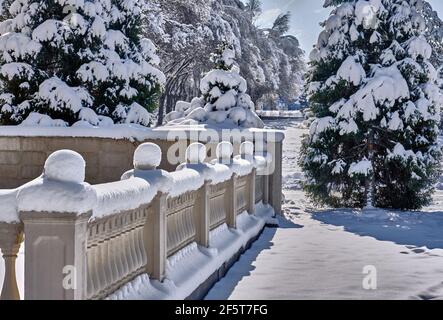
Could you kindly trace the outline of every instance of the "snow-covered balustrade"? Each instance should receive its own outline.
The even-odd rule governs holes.
[[[272,158],[271,165],[268,169],[269,175],[270,203],[277,213],[281,213],[281,150],[284,134],[280,131],[266,129],[244,128],[233,127],[227,128],[204,125],[149,128],[144,128],[134,125],[115,125],[110,127],[78,128],[7,126],[1,126],[0,132],[0,188],[11,189],[16,188],[39,176],[42,171],[47,156],[54,151],[62,149],[69,149],[78,152],[86,161],[86,181],[92,184],[107,183],[120,179],[122,172],[132,169],[132,156],[139,145],[148,142],[154,143],[160,147],[163,155],[159,167],[170,172],[176,170],[177,166],[186,161],[185,149],[193,142],[203,143],[207,149],[207,161],[216,160],[216,146],[222,141],[232,142],[234,154],[238,156],[240,144],[245,141],[253,142],[257,151],[264,149]]]
[[[207,151],[203,144],[193,143],[186,150],[186,160],[173,173],[158,169],[163,153],[157,145],[150,143],[141,144],[134,153],[134,169],[123,174],[121,181],[95,185],[85,183],[85,162],[81,155],[73,151],[63,150],[51,154],[46,161],[43,174],[38,178],[14,190],[0,190],[0,244],[5,264],[5,271],[1,299],[20,299],[15,272],[15,262],[21,243],[25,239],[25,273],[24,299],[102,299],[119,293],[126,285],[146,276],[152,281],[159,281],[160,287],[171,272],[170,268],[184,253],[195,248],[211,248],[211,237],[227,230],[237,228],[238,218],[245,222],[245,214],[251,216],[256,225],[241,223],[242,232],[234,234],[245,234],[246,240],[252,239],[264,224],[262,216],[255,218],[256,206],[267,208],[268,195],[267,177],[263,169],[269,159],[246,142],[240,146],[240,156],[233,157],[233,146],[228,142],[222,142],[217,147],[217,157],[209,163],[205,162]],[[234,251],[230,255],[224,254],[220,259],[231,259]],[[221,268],[227,261],[221,260],[216,267]],[[186,295],[191,295],[190,287],[186,286]],[[197,290],[201,283],[196,283],[192,290]]]

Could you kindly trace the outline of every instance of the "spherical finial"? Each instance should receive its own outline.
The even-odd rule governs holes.
[[[134,155],[133,163],[135,169],[144,170],[151,170],[155,169],[160,165],[162,156],[162,152],[159,146],[153,143],[143,143],[135,150]]]
[[[53,153],[48,157],[45,163],[44,168],[44,176],[48,179],[62,182],[81,183],[85,182],[85,168],[86,164],[84,159],[79,153],[69,150],[61,150]]]
[[[216,150],[216,154],[219,161],[225,163],[225,162],[229,162],[231,160],[233,153],[233,145],[229,142],[223,141],[225,142],[220,142],[217,146]]]
[[[251,142],[249,141],[245,141],[247,142],[243,142],[240,146],[240,154],[242,157],[243,158],[248,158],[253,156],[254,154],[254,144]]]
[[[193,143],[187,148],[186,153],[186,162],[192,164],[203,163],[205,160],[207,156],[207,151],[205,146],[201,143]]]

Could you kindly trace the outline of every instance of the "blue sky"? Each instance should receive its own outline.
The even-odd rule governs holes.
[[[319,23],[327,18],[331,9],[330,8],[324,9],[323,7],[324,0],[263,0],[263,15],[256,21],[259,26],[267,27],[271,25],[274,20],[279,14],[290,10],[292,14],[292,24],[290,33],[297,36],[303,49],[304,49],[308,55],[321,30]],[[441,17],[443,17],[443,0],[428,0]]]

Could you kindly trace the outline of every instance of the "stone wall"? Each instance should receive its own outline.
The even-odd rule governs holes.
[[[92,184],[96,184],[114,181],[118,181],[123,173],[128,170],[133,168],[133,154],[136,148],[141,142],[132,142],[128,140],[118,140],[106,138],[66,137],[0,137],[0,189],[8,189],[15,188],[24,184],[39,176],[41,173],[46,159],[52,152],[63,149],[68,149],[73,150],[81,154],[86,159],[86,181]],[[170,171],[176,168],[167,163],[165,158],[162,164],[162,168]],[[162,141],[153,141],[164,149],[168,149],[168,142]]]

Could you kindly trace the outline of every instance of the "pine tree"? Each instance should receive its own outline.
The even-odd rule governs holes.
[[[131,1],[119,2],[120,7],[107,0],[88,1],[58,0],[9,0],[3,2],[2,12],[5,18],[0,25],[0,82],[0,124],[19,124],[27,119],[26,123],[52,125],[72,125],[78,123],[84,125],[106,125],[116,122],[132,122],[149,125],[149,114],[146,109],[152,110],[152,105],[164,76],[155,67],[155,49],[150,41],[141,39],[137,35],[139,25],[133,26],[141,15],[137,5]],[[130,15],[135,20],[130,22],[122,18]],[[132,42],[118,28],[130,34]],[[106,99],[113,93],[114,100]],[[116,106],[120,107],[117,114]]]
[[[151,123],[146,111],[152,112],[157,106],[161,88],[165,81],[165,76],[156,67],[159,63],[155,47],[151,40],[142,37],[142,28],[145,23],[144,19],[145,1],[107,0],[96,0],[102,6],[101,15],[97,16],[92,29],[93,33],[98,35],[103,44],[95,58],[100,64],[94,62],[81,70],[83,79],[94,94],[95,102],[99,114],[111,117],[118,122],[134,122],[146,125]],[[104,74],[100,73],[102,66],[106,66]],[[94,72],[100,77],[94,76]]]
[[[429,60],[432,51],[424,36],[424,21],[420,14],[421,0],[372,0],[368,1],[326,1],[333,4],[343,3],[334,8],[329,18],[323,25],[325,30],[320,34],[318,44],[311,54],[311,69],[308,76],[310,100],[311,106],[317,118],[311,127],[309,136],[303,142],[300,164],[306,173],[307,179],[305,190],[316,203],[338,207],[357,207],[374,206],[386,208],[417,209],[429,203],[438,173],[441,151],[438,147],[437,139],[439,115],[437,109],[441,99],[437,85],[437,73]]]
[[[218,125],[223,124],[234,125],[244,127],[264,127],[263,123],[255,112],[255,106],[247,92],[247,84],[245,79],[239,75],[239,67],[235,65],[235,53],[231,45],[223,42],[210,57],[213,64],[214,68],[205,75],[200,83],[201,96],[197,98],[193,99],[191,103],[178,102],[174,111],[166,116],[166,120],[172,125],[177,124],[189,124],[206,123]]]

